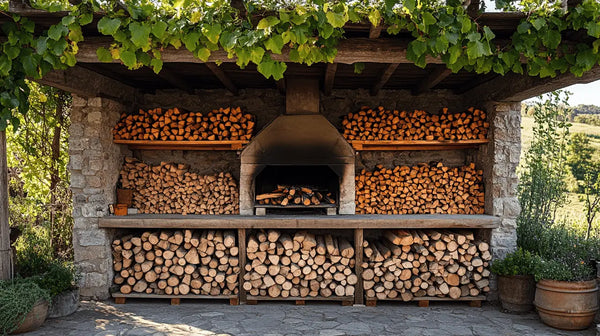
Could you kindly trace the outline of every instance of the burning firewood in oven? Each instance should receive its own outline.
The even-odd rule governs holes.
[[[278,205],[282,206],[295,205],[300,206],[302,205],[307,206],[311,206],[325,204],[336,204],[335,198],[331,192],[329,192],[305,186],[296,186],[278,185],[276,189],[269,193],[260,194],[256,196],[256,202],[261,205]]]

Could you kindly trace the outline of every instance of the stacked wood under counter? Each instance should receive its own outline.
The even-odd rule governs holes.
[[[136,273],[135,268],[141,268],[145,261],[135,257],[155,249],[148,244],[150,240],[160,243],[160,237],[173,240],[173,247],[162,244],[169,252],[172,248],[176,264],[183,267],[184,273],[176,278],[180,284],[189,272],[188,280],[200,279],[193,284],[201,290],[187,293],[187,287],[177,295],[174,290],[167,293],[163,291],[148,293],[150,286],[139,285],[135,294],[117,293],[113,295],[121,300],[125,297],[162,297],[154,293],[162,293],[164,298],[199,298],[230,298],[233,304],[237,303],[237,296],[243,302],[250,304],[263,300],[294,300],[298,303],[310,300],[338,300],[346,304],[367,302],[372,305],[375,299],[395,299],[376,294],[373,298],[369,281],[373,281],[370,272],[375,270],[372,266],[380,262],[367,258],[369,245],[379,247],[378,252],[391,256],[375,240],[381,241],[404,232],[432,235],[440,240],[442,235],[455,234],[466,238],[456,249],[468,248],[468,244],[485,246],[492,228],[497,227],[500,219],[496,217],[480,215],[409,215],[387,216],[376,215],[330,216],[295,216],[291,218],[272,216],[260,218],[253,216],[216,216],[136,215],[119,218],[115,216],[103,218],[100,222],[100,227],[128,229],[129,241],[134,237],[139,237],[141,242],[132,242],[132,247],[140,243],[140,251],[129,256],[133,277],[146,277]],[[404,296],[405,300],[428,302],[430,300],[485,300],[483,296],[470,292],[466,295],[464,288],[458,298],[456,289],[452,289],[452,296],[443,288],[433,296],[411,293],[412,297]],[[231,272],[219,269],[210,272],[211,260],[217,268],[222,265],[214,254],[217,244],[224,245],[226,235],[228,248],[227,254],[236,266],[230,265]],[[202,284],[208,289],[206,278],[209,272],[223,275],[223,286],[219,282],[211,283],[211,288],[232,288],[233,277],[240,280],[231,291],[202,291]],[[394,288],[398,289],[397,283],[407,281],[399,279],[406,277],[401,271],[392,279],[388,268],[381,278],[391,282]],[[196,252],[189,252],[195,248],[199,251],[199,246],[209,245],[208,236],[217,237],[211,257],[204,248],[195,259]],[[177,271],[171,267],[163,267],[151,266],[152,271],[163,270],[170,274],[161,276],[167,281]],[[255,275],[257,266],[274,280],[265,282],[263,277],[259,285]],[[432,253],[438,260],[430,260],[447,266],[450,259],[445,255]],[[477,249],[475,258],[482,259],[481,267],[487,271],[486,256],[482,257],[483,249]],[[113,261],[123,269],[124,257],[116,257]],[[455,274],[453,265],[451,271],[438,275],[447,282],[449,272]],[[322,287],[320,281],[331,276],[332,280]],[[309,237],[304,247],[297,237]],[[455,276],[450,276],[448,289],[453,287]],[[475,287],[476,279],[469,279],[470,286]],[[411,281],[420,276],[411,272]],[[182,237],[181,245],[174,244],[179,240],[178,235]],[[256,256],[256,252],[266,252],[264,256]],[[301,277],[295,278],[298,271],[297,266],[300,270]],[[463,276],[458,280],[465,282],[462,286],[467,285]],[[307,284],[308,292],[300,288]],[[116,272],[116,280],[123,276]],[[411,251],[419,249],[412,244]],[[254,281],[255,286],[244,283]],[[236,278],[232,273],[239,270]],[[475,272],[463,273],[471,276]],[[397,245],[402,252],[403,245]],[[298,261],[304,261],[301,268]],[[463,259],[456,271],[462,266]],[[390,286],[382,282],[381,286]],[[237,259],[231,254],[238,254]],[[481,295],[486,290],[480,289]],[[180,260],[187,266],[181,265]],[[150,268],[145,264],[144,269]],[[307,274],[309,279],[303,278]]]

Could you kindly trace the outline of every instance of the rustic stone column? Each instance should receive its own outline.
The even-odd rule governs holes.
[[[479,162],[484,171],[486,204],[486,213],[502,218],[501,226],[491,232],[491,246],[494,258],[500,258],[516,249],[516,219],[520,212],[520,207],[517,197],[518,180],[516,170],[519,163],[521,148],[521,120],[520,103],[504,103],[492,102],[487,104],[486,109],[491,124],[489,137],[490,143],[480,149]]]
[[[71,187],[73,195],[73,216],[74,220],[73,237],[74,255],[75,263],[82,276],[79,285],[82,298],[104,299],[108,297],[112,276],[110,244],[111,238],[108,231],[98,227],[98,220],[108,214],[108,206],[115,202],[115,187],[124,156],[130,152],[123,146],[115,145],[112,140],[112,128],[126,109],[123,105],[110,100],[97,97],[86,99],[74,95],[71,116],[69,147],[70,161],[68,166],[71,176]]]

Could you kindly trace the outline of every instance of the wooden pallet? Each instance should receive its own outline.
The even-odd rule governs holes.
[[[461,149],[476,148],[481,145],[488,143],[489,139],[479,139],[475,140],[443,141],[417,140],[349,140],[349,142],[356,151],[387,151],[402,150],[406,151],[417,150],[446,150]]]
[[[114,299],[116,304],[125,304],[127,298],[142,299],[170,299],[171,305],[180,305],[181,299],[185,299],[218,300],[229,300],[229,305],[239,305],[239,297],[236,295],[220,295],[216,296],[208,295],[194,295],[196,294],[178,295],[154,294],[130,293],[132,294],[113,293],[112,296]]]
[[[328,301],[341,302],[342,306],[350,306],[354,304],[355,296],[341,296],[319,297],[321,296],[313,297],[286,297],[288,298],[277,297],[277,298],[261,296],[255,296],[247,295],[246,300],[246,304],[251,305],[255,305],[261,301],[293,301],[297,305],[305,305],[306,301]]]
[[[458,299],[435,297],[416,297],[409,301],[405,301],[400,298],[390,299],[385,299],[381,300],[374,298],[365,298],[365,305],[371,307],[375,307],[378,301],[382,301],[409,302],[417,302],[419,307],[429,307],[430,301],[443,302],[468,302],[471,307],[481,307],[482,302],[486,300],[485,296],[478,296],[474,297],[469,296],[465,297],[462,297]]]
[[[250,141],[244,140],[202,141],[172,141],[150,140],[114,140],[114,143],[128,145],[131,149],[154,150],[239,150]]]

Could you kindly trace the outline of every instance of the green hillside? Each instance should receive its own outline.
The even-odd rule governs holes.
[[[587,134],[590,138],[590,142],[596,150],[594,158],[600,161],[600,126],[595,126],[578,123],[573,123],[570,129],[570,133],[582,133]],[[566,206],[559,210],[558,217],[567,217],[581,221],[584,221],[584,207],[583,203],[579,201],[579,195],[574,193],[569,193],[568,197],[569,202]],[[522,117],[522,156],[523,156],[530,144],[533,136],[532,131],[534,121],[533,117]],[[600,218],[597,218],[595,222],[597,226],[600,226]]]

